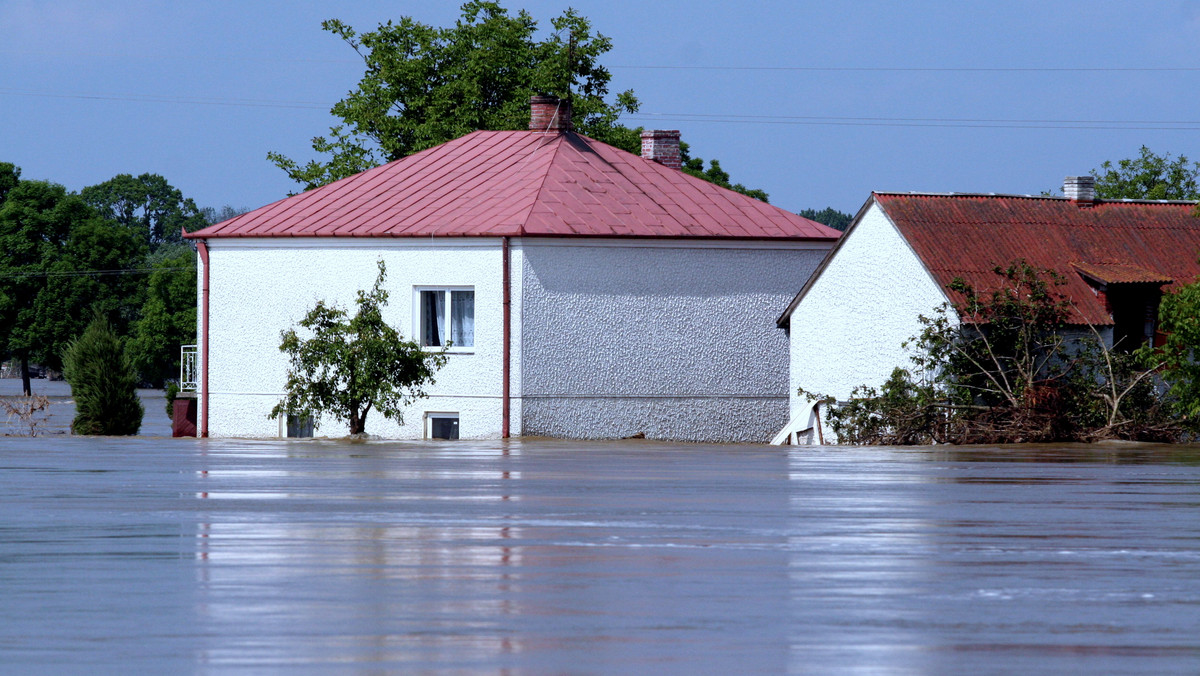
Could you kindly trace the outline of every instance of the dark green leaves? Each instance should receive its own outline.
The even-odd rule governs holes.
[[[381,261],[377,279],[371,291],[358,291],[356,314],[351,318],[345,309],[319,302],[299,323],[305,337],[292,328],[281,333],[280,351],[289,354],[290,362],[284,398],[271,411],[270,418],[288,414],[309,416],[318,421],[321,414],[329,414],[347,422],[351,434],[364,433],[367,414],[373,409],[390,419],[403,422],[403,408],[426,395],[423,388],[432,383],[434,374],[445,362],[444,353],[425,353],[416,342],[404,340],[400,333],[383,321],[382,310],[387,301],[387,293],[382,287],[387,274]]]

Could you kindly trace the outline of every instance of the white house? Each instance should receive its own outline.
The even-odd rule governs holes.
[[[1062,289],[1078,313],[1080,325],[1091,324],[1120,349],[1131,349],[1156,337],[1154,323],[1161,291],[1194,281],[1200,273],[1200,219],[1194,217],[1196,202],[1096,200],[1091,176],[1067,178],[1064,197],[983,194],[873,193],[842,237],[776,322],[790,337],[790,423],[776,438],[782,442],[788,433],[810,444],[829,431],[821,429],[808,399],[797,394],[800,389],[845,400],[857,385],[880,386],[897,366],[910,367],[910,355],[901,344],[920,333],[919,315],[931,315],[938,306],[962,300],[946,288],[957,277],[983,291],[996,286],[995,268],[1021,259],[1038,268],[1055,270],[1066,279]]]
[[[379,259],[387,266],[388,322],[434,349],[450,340],[454,346],[428,397],[407,409],[402,426],[372,414],[366,431],[387,438],[541,436],[587,438],[645,437],[697,441],[764,441],[787,420],[787,339],[774,327],[775,315],[817,266],[840,233],[811,221],[680,172],[678,132],[644,132],[642,158],[574,133],[563,105],[548,97],[534,97],[530,131],[481,131],[189,234],[201,253],[199,435],[273,437],[288,434],[286,426],[267,417],[283,390],[287,357],[278,350],[281,331],[294,325],[319,299],[351,308],[356,290],[371,287]],[[345,435],[345,424],[322,419],[319,435]]]

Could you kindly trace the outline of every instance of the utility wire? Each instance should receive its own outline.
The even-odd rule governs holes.
[[[1038,129],[1159,130],[1191,131],[1200,130],[1200,120],[1124,120],[933,118],[827,116],[767,116],[679,113],[654,113],[640,112],[628,115],[631,120],[677,121],[719,123],[846,126],[988,128]],[[0,88],[0,95],[155,103],[329,110],[333,105],[313,102],[135,95],[48,92]]]
[[[92,277],[139,274],[147,274],[157,271],[191,271],[191,267],[158,267],[156,268],[136,268],[105,270],[86,270],[56,271],[21,273],[15,273],[0,275],[0,279],[42,278],[57,277]]]

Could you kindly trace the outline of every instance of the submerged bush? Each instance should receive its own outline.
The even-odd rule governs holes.
[[[1098,331],[1077,321],[1067,297],[1056,289],[1065,282],[1052,271],[1036,269],[1021,260],[993,271],[1002,278],[1000,287],[986,295],[958,279],[948,287],[966,299],[952,308],[944,305],[931,317],[919,317],[924,330],[911,341],[915,348],[912,370],[897,368],[880,388],[857,387],[848,401],[828,408],[828,419],[840,442],[853,444],[1004,443],[1101,440],[1109,438],[1150,441],[1176,441],[1186,437],[1190,422],[1174,414],[1173,395],[1157,386],[1155,377],[1164,361],[1117,352],[1106,346]],[[800,392],[830,405],[831,399]]]
[[[122,339],[114,333],[104,316],[97,315],[80,336],[67,345],[63,355],[64,376],[71,386],[77,412],[71,427],[73,433],[83,435],[135,435],[140,428],[144,410],[136,392],[138,378],[126,355]]]

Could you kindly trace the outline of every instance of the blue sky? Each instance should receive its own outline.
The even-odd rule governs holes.
[[[572,5],[615,43],[604,62],[613,72],[613,90],[634,89],[643,106],[628,124],[680,130],[696,156],[719,159],[735,181],[767,190],[773,203],[794,211],[828,206],[854,213],[873,190],[1033,193],[1061,187],[1061,179],[1137,153],[1139,146],[1200,160],[1200,3],[1187,1],[1099,2],[732,2],[576,0]],[[313,156],[308,141],[334,123],[327,109],[355,85],[363,70],[353,50],[319,28],[322,19],[338,18],[361,30],[407,15],[434,25],[450,25],[459,15],[458,2],[156,2],[133,0],[0,0],[0,159],[21,165],[24,178],[54,180],[74,191],[121,173],[160,173],[201,206],[257,207],[282,197],[296,186],[264,158],[274,150],[303,161]],[[512,11],[527,9],[545,28],[568,4],[543,0],[502,3]]]

